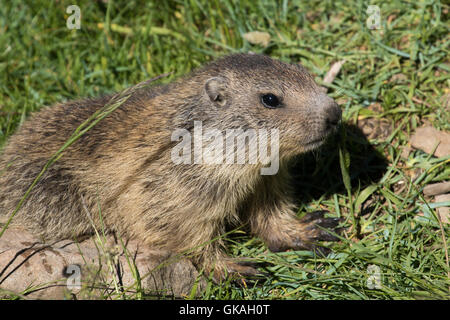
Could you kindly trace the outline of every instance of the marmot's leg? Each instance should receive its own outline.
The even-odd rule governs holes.
[[[237,278],[250,278],[262,275],[263,274],[256,269],[256,264],[243,260],[237,258],[223,257],[223,262],[220,266],[216,266],[214,270],[214,279],[217,283],[229,277],[236,279]]]
[[[257,276],[261,274],[250,261],[247,261],[243,259],[230,257],[217,245],[212,244],[203,249],[201,253],[193,257],[193,261],[197,266],[199,270],[203,270],[203,272],[208,278],[212,274],[214,281],[218,283],[230,277],[232,278],[244,278]]]
[[[296,218],[291,204],[285,203],[279,203],[276,205],[258,206],[258,210],[251,215],[250,222],[251,232],[264,240],[270,250],[275,252],[284,251],[288,249],[301,250],[316,250],[320,251],[318,241],[335,241],[339,239],[322,228],[333,229],[337,227],[339,220],[334,218],[325,218],[323,210],[307,214],[304,218],[300,219]]]

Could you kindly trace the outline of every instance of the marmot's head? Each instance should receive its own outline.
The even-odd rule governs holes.
[[[341,110],[337,104],[320,89],[306,69],[300,65],[288,64],[263,55],[251,54],[236,54],[218,60],[205,67],[200,74],[206,75],[204,82],[203,99],[217,112],[220,123],[224,128],[263,129],[279,129],[280,152],[289,155],[301,153],[318,147],[337,127],[341,119]]]

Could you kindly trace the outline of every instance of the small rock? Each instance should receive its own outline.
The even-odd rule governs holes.
[[[428,196],[433,196],[443,194],[449,192],[450,192],[450,181],[445,181],[447,182],[442,182],[428,185],[423,189],[423,193]]]
[[[75,297],[79,299],[98,299],[103,297],[107,294],[115,291],[114,281],[127,292],[127,288],[135,289],[135,278],[133,274],[136,268],[139,272],[141,287],[145,293],[161,297],[184,297],[190,294],[191,289],[200,275],[189,259],[172,255],[168,252],[152,250],[141,245],[134,240],[126,242],[126,251],[112,236],[108,236],[102,247],[93,237],[78,244],[69,240],[60,241],[48,244],[40,242],[37,238],[23,230],[9,227],[0,239],[0,297],[6,295],[10,292],[19,293],[33,299],[61,299]],[[205,281],[201,278],[197,288],[197,295],[203,290]]]
[[[390,121],[386,119],[382,118],[359,118],[357,124],[357,125],[361,130],[364,135],[369,139],[376,139],[383,140],[387,138],[392,132],[392,125]]]
[[[436,148],[434,155],[439,158],[444,157],[450,155],[450,133],[446,132],[440,131],[430,126],[418,128],[415,133],[411,138],[411,144],[413,148],[419,149],[427,153],[431,153]]]
[[[243,34],[243,38],[252,44],[256,44],[261,45],[265,47],[269,44],[271,38],[270,34],[266,32],[254,31]]]
[[[441,208],[437,208],[439,217],[443,224],[444,223],[449,224],[450,222],[450,207],[439,207]],[[435,197],[435,202],[445,202],[450,201],[450,194],[443,194]]]

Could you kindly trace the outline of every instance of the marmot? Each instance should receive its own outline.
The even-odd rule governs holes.
[[[321,213],[309,214],[302,220],[297,219],[289,189],[288,161],[295,156],[316,148],[335,130],[341,119],[341,111],[337,104],[321,90],[303,66],[279,61],[263,55],[251,54],[234,54],[217,60],[172,83],[137,90],[124,104],[96,125],[65,151],[64,155],[50,167],[35,186],[26,201],[13,219],[13,224],[19,224],[47,241],[93,234],[93,226],[128,237],[132,237],[153,248],[169,250],[178,253],[192,249],[194,263],[198,266],[215,272],[215,277],[221,278],[228,272],[237,272],[244,275],[256,273],[251,266],[241,264],[226,256],[221,237],[229,226],[245,225],[250,233],[261,238],[273,252],[290,249],[314,249],[318,240],[336,240],[334,236],[318,227],[336,228],[338,219],[325,218]],[[110,96],[58,104],[35,113],[9,140],[1,156],[0,167],[3,171],[0,177],[0,214],[6,217],[13,212],[17,204],[50,157],[57,151],[80,124],[109,101]],[[173,134],[178,128],[193,134],[195,122],[201,123],[203,129],[215,129],[224,134],[230,129],[278,130],[279,149],[271,153],[269,162],[277,156],[280,162],[276,174],[262,174],[260,169],[269,163],[207,163],[199,161],[174,163],[173,150],[180,142],[173,139]]]

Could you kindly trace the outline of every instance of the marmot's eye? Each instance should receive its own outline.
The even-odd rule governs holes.
[[[281,106],[281,103],[277,96],[274,95],[274,94],[268,93],[270,94],[265,94],[261,96],[261,101],[264,106],[268,108],[277,108]]]

